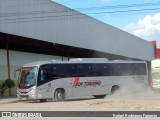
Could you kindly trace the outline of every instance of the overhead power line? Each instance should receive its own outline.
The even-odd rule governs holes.
[[[78,11],[84,11],[99,10],[106,10],[111,9],[109,10],[116,9],[123,9],[122,10],[120,11],[124,11],[123,8],[124,9],[127,8],[131,8],[135,7],[133,8],[137,7],[135,8],[144,7],[151,7],[155,6],[154,7],[158,5],[160,5],[160,2],[155,2],[157,3],[151,3],[135,4],[123,5],[107,6],[96,7],[80,8],[75,9]],[[67,12],[67,13],[71,12],[71,10],[66,8],[67,9],[57,10],[47,10],[37,11],[21,12],[5,13],[0,13],[0,17],[5,17],[18,16],[33,15],[45,14],[54,13],[52,14],[57,13],[63,13]],[[112,12],[115,13],[114,11],[109,12],[112,13]]]
[[[157,3],[152,3],[134,4],[125,5],[107,6],[96,7],[80,8],[76,8],[80,11],[101,10],[103,11],[91,12],[81,13],[77,11],[63,7],[65,8],[61,10],[48,10],[36,11],[22,12],[4,13],[0,13],[0,24],[5,23],[26,22],[35,21],[41,21],[59,19],[65,19],[65,18],[69,19],[74,17],[75,18],[82,18],[86,15],[95,15],[106,14],[110,14],[119,13],[117,14],[124,13],[129,13],[134,12],[134,13],[138,12],[155,11],[160,10],[160,7],[155,8],[155,6],[160,5],[160,2],[155,2]],[[145,8],[147,7],[151,7],[153,8]],[[125,9],[127,8],[133,8],[131,9]],[[141,8],[141,9],[139,8],[140,6]],[[154,6],[154,8],[152,7]],[[116,9],[118,10],[115,10]]]
[[[15,18],[11,19],[6,19],[0,20],[0,22],[6,23],[9,22],[9,23],[12,22],[17,22],[21,21],[22,22],[37,21],[43,21],[44,19],[46,20],[50,20],[52,18],[60,18],[61,20],[62,16],[64,20],[64,18],[73,17],[78,17],[80,16],[81,17],[86,15],[81,13],[76,12],[78,13],[72,14],[59,15],[49,16],[34,17]],[[118,11],[103,12],[102,12],[87,13],[87,15],[92,14],[105,14],[109,13],[107,14],[116,13],[123,13],[134,12],[147,11],[160,10],[160,8],[155,8],[153,9],[138,9],[132,10]]]
[[[160,8],[153,8],[151,9],[138,9],[126,10],[122,11],[124,10],[115,11],[103,12],[89,13],[87,14],[100,14],[109,13],[107,14],[114,13],[122,13],[133,12],[146,11],[159,10],[160,10]]]
[[[86,11],[91,10],[96,10],[109,9],[114,9],[125,8],[138,7],[147,7],[156,6],[160,5],[160,2],[155,2],[157,3],[149,3],[135,4],[122,5],[108,6],[93,7],[83,8],[77,8],[75,9],[81,11],[85,11],[88,10]]]

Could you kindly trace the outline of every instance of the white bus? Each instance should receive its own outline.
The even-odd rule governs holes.
[[[160,59],[155,59],[151,61],[151,72],[152,82],[152,86],[154,90],[160,90]]]
[[[72,59],[69,61],[42,61],[25,64],[25,65],[21,67],[21,70],[18,82],[17,95],[20,99],[25,98],[36,100],[41,100],[39,101],[44,102],[48,99],[55,99],[55,101],[62,101],[68,98],[72,97],[93,96],[96,98],[104,98],[108,94],[113,93],[122,87],[126,84],[132,86],[132,81],[138,83],[142,83],[146,85],[148,81],[148,74],[147,65],[145,61],[124,61],[122,60],[110,61],[104,58],[85,58],[81,59]]]

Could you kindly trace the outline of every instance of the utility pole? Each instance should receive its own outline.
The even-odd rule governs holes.
[[[7,35],[7,62],[8,74],[8,79],[10,79],[10,63],[9,50],[9,37]],[[11,96],[11,88],[9,88],[9,96]]]

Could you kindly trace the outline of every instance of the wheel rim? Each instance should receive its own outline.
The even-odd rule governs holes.
[[[63,100],[63,95],[60,91],[57,95],[58,100]]]

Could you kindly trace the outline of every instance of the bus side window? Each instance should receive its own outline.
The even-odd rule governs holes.
[[[92,76],[103,76],[103,65],[98,63],[97,65],[96,63],[91,65],[91,69],[89,71],[89,75]]]
[[[77,64],[76,67],[76,71],[77,71],[76,75],[80,77],[87,77],[88,75],[89,69],[87,64]]]
[[[46,79],[45,74],[44,76],[44,71],[42,70],[40,70],[40,80],[42,81]]]

